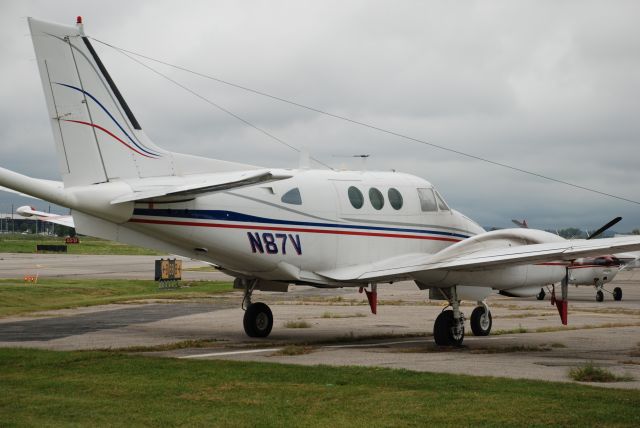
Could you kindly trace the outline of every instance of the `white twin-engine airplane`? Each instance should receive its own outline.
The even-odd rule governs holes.
[[[580,258],[573,261],[567,265],[569,277],[569,284],[576,286],[593,286],[596,291],[596,301],[600,302],[604,301],[604,292],[609,292],[616,301],[622,300],[622,289],[616,286],[611,292],[605,288],[605,284],[611,282],[620,271],[634,268],[640,256],[636,253],[622,253]],[[501,291],[501,294],[517,297],[525,297],[536,296],[537,300],[542,300],[546,297],[545,287],[548,292],[550,287],[546,284],[539,288],[533,287],[526,287],[521,289]],[[601,228],[590,235],[587,239],[592,239],[619,222],[623,218],[617,217]],[[511,220],[520,227],[528,228],[527,221]]]
[[[447,300],[451,308],[438,315],[434,325],[434,341],[440,345],[459,345],[463,342],[465,318],[459,306],[462,299],[479,301],[471,316],[471,327],[475,335],[488,335],[493,321],[484,300],[490,293],[563,281],[562,294],[556,301],[563,323],[567,321],[567,263],[577,258],[640,249],[640,237],[569,241],[544,231],[529,229],[511,229],[485,232],[478,224],[451,208],[429,182],[415,176],[393,172],[370,172],[272,169],[169,152],[151,143],[84,33],[80,17],[75,27],[28,19],[55,142],[63,183],[40,180],[0,168],[0,185],[70,208],[77,232],[208,261],[236,278],[235,286],[245,290],[244,330],[251,337],[266,337],[272,329],[273,317],[268,305],[250,301],[254,290],[286,291],[290,283],[327,288],[364,287],[375,312],[377,284],[411,279],[433,299]]]

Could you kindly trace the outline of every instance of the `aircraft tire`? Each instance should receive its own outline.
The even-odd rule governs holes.
[[[435,343],[440,346],[459,346],[462,344],[464,337],[464,327],[463,325],[461,334],[455,335],[453,331],[454,323],[453,310],[447,310],[440,313],[436,319],[433,332]]]
[[[488,311],[488,323],[483,317],[485,310],[485,306],[477,306],[473,311],[470,318],[470,323],[472,331],[475,336],[489,336],[492,326],[492,316],[490,311]]]
[[[600,290],[598,290],[596,294],[596,301],[598,302],[602,302],[604,299],[604,295],[602,291]]]
[[[544,290],[542,288],[539,293],[536,296],[537,300],[543,300],[545,298],[546,294]]]
[[[613,291],[613,296],[615,301],[620,301],[622,298],[622,291],[620,287],[615,287]]]
[[[271,332],[273,325],[273,316],[269,306],[259,301],[248,306],[245,312],[243,320],[243,324],[245,332],[249,337],[267,337]]]

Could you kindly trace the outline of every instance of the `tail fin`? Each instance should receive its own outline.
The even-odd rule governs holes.
[[[84,33],[80,16],[76,26],[65,26],[29,18],[29,23],[55,141],[59,164],[65,187],[92,184],[127,178],[138,178],[245,169],[251,169],[251,166],[200,158],[168,152],[153,144],[146,135],[98,56],[89,39]]]

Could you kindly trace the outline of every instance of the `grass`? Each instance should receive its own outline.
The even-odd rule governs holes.
[[[511,329],[502,329],[496,330],[491,333],[493,335],[517,334],[528,333],[529,331],[528,329],[523,327],[520,324],[519,327]]]
[[[575,381],[586,382],[615,382],[630,381],[635,380],[630,375],[619,376],[606,369],[596,366],[591,362],[579,367],[575,367],[569,370],[569,377]]]
[[[310,346],[292,345],[287,345],[272,355],[279,356],[294,356],[308,354],[312,352],[314,348]]]
[[[549,351],[552,349],[545,345],[512,345],[510,346],[484,347],[475,348],[470,350],[470,353],[475,354],[494,354],[505,353],[528,352],[542,352]]]
[[[366,317],[367,315],[362,313],[348,314],[338,314],[327,311],[326,311],[322,314],[321,318],[325,319],[342,318],[353,318]]]
[[[115,255],[161,255],[162,253],[156,251],[92,237],[86,237],[80,237],[80,244],[68,244],[67,247],[68,254],[83,254],[100,255],[104,254]],[[25,235],[19,234],[2,234],[0,237],[0,253],[36,253],[36,244],[64,244],[64,237],[47,236],[30,234]]]
[[[151,280],[86,279],[60,279],[40,278],[37,284],[25,283],[21,280],[11,279],[0,279],[0,316],[18,315],[38,311],[86,306],[98,305],[143,299],[181,299],[204,296],[214,293],[232,291],[232,284],[224,282],[203,281],[189,282],[189,287],[183,288],[159,290],[156,282]]]
[[[223,345],[222,341],[215,339],[197,339],[195,340],[186,340],[158,345],[144,346],[133,346],[121,348],[113,348],[101,349],[101,351],[110,352],[126,352],[133,353],[156,352],[168,351],[181,349],[208,348]]]
[[[289,321],[284,324],[285,329],[286,328],[298,329],[305,328],[311,328],[311,324],[309,322],[305,321]]]
[[[208,266],[203,266],[188,268],[184,268],[183,271],[202,272],[218,272],[218,269],[213,266],[207,265]]]
[[[213,360],[205,361],[169,359],[100,352],[57,352],[21,349],[0,349],[0,419],[3,426],[258,426],[455,426],[513,426],[528,425],[585,426],[639,426],[640,395],[634,390],[606,389],[576,384],[430,373],[367,367],[302,366]]]

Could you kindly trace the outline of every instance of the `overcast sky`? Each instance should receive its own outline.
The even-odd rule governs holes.
[[[197,2],[119,1],[97,2],[83,1],[1,1],[0,10],[0,166],[42,178],[58,179],[52,137],[25,17],[29,16],[73,25],[76,15],[83,15],[88,36],[246,86],[430,142],[634,200],[640,201],[640,1],[481,1],[475,2],[393,1],[205,1]],[[452,206],[486,226],[511,226],[510,218],[526,218],[533,228],[597,227],[619,214],[625,218],[616,229],[623,232],[640,226],[640,206],[553,183],[340,121],[154,64],[160,71],[333,167],[362,168],[350,155],[368,153],[367,170],[400,170],[431,180]],[[160,146],[175,151],[275,167],[298,167],[298,154],[219,111],[111,49],[93,43],[147,134]],[[0,213],[19,201],[0,192]]]

